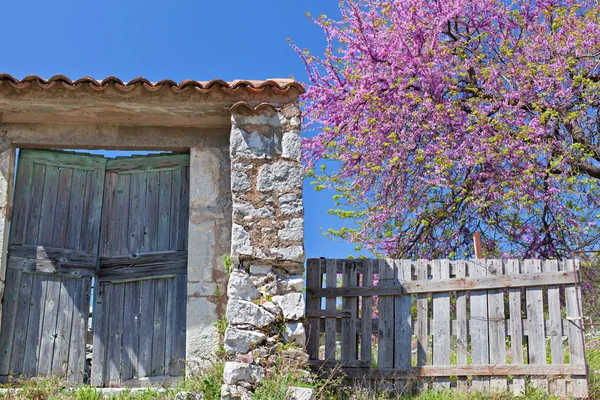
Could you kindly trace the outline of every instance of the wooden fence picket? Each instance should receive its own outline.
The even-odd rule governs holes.
[[[362,296],[361,321],[361,330],[360,341],[361,347],[360,360],[365,362],[370,365],[372,360],[372,319],[373,301],[372,296]],[[362,287],[369,287],[373,285],[373,265],[375,261],[370,259],[368,260],[362,260],[363,269],[362,280]]]
[[[417,325],[416,329],[417,343],[417,366],[422,366],[427,365],[428,361],[428,294],[417,294]],[[424,281],[428,279],[428,265],[427,260],[419,260],[417,266],[417,280]],[[419,390],[425,390],[429,387],[426,379],[420,379],[418,384]]]
[[[456,308],[457,330],[457,365],[466,365],[468,362],[468,340],[467,317],[467,292],[456,292]],[[465,278],[467,271],[467,262],[462,260],[454,262],[456,269],[456,278]],[[457,388],[461,390],[467,390],[468,384],[466,377],[457,377]]]
[[[504,301],[504,290],[488,290],[488,297],[489,339],[490,353],[489,355],[491,364],[506,364],[506,345],[505,324]],[[488,267],[488,275],[497,276],[504,274],[502,260],[489,260],[487,265]],[[490,380],[490,391],[505,391],[507,388],[507,381],[505,377],[492,377]]]
[[[585,364],[585,349],[582,334],[582,317],[580,313],[582,309],[581,300],[581,290],[573,284],[565,286],[565,291],[568,326],[569,350],[571,364]],[[572,395],[577,398],[581,398],[587,396],[587,380],[585,376],[575,376],[572,380]],[[574,260],[563,261],[564,271],[578,271],[579,267]]]
[[[433,329],[433,341],[432,345],[433,349],[432,358],[433,365],[450,365],[450,293],[435,293],[433,296],[433,318],[434,322]],[[432,281],[449,279],[450,266],[448,260],[434,260],[432,263]],[[446,389],[450,388],[450,378],[442,377],[444,378],[436,378],[433,383],[433,389]]]
[[[526,289],[526,299],[528,323],[528,364],[546,364],[545,333],[544,326],[543,291],[542,287],[532,287]],[[531,274],[537,273],[541,272],[541,260],[525,260],[525,272]],[[533,377],[531,381],[532,386],[539,389],[548,391],[548,379]]]
[[[470,291],[470,325],[472,364],[489,364],[489,344],[487,291],[484,290]],[[486,276],[487,272],[485,260],[470,260],[469,264],[470,277]],[[485,391],[489,390],[489,378],[485,377],[473,377],[472,386],[475,391]]]
[[[341,360],[357,360],[357,332],[356,328],[357,316],[357,297],[344,297],[342,300],[342,310],[350,311],[351,317],[342,319],[342,324],[341,328],[342,332],[341,341]],[[355,263],[351,261],[343,263],[343,276],[342,287],[357,287],[357,275]]]
[[[336,338],[337,334],[336,325],[336,318],[330,317],[326,319],[325,344],[325,360],[330,361],[336,361],[336,352],[337,342]],[[335,288],[337,285],[337,261],[328,259],[326,262],[326,288]],[[336,310],[336,297],[328,297],[326,300],[326,310],[331,316]]]
[[[510,325],[511,347],[511,352],[512,364],[517,364],[519,365],[524,363],[523,350],[523,330],[521,306],[521,288],[511,288],[509,291],[509,303],[511,324]],[[513,393],[518,396],[522,395],[525,390],[525,379],[520,376],[513,376]],[[507,274],[519,274],[521,273],[519,260],[507,260],[506,269]]]
[[[547,289],[548,303],[548,313],[550,324],[549,328],[550,342],[552,364],[564,364],[563,342],[562,340],[563,336],[560,297],[560,288],[557,286],[549,286]],[[560,397],[566,397],[566,379],[559,377],[549,381],[549,392]],[[559,272],[559,264],[557,260],[546,260],[543,264],[543,272]]]
[[[412,295],[407,294],[396,296],[395,301],[395,321],[394,344],[394,349],[409,349],[402,351],[394,351],[394,367],[398,369],[410,369],[412,365],[412,351],[409,350],[412,348],[412,314],[411,310],[412,304]],[[411,281],[411,271],[412,263],[408,260],[395,260],[396,286],[400,286],[402,281]],[[402,394],[410,388],[410,381],[399,378],[397,385]]]

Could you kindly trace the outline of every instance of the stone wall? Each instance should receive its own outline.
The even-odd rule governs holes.
[[[245,398],[260,378],[269,372],[269,366],[279,342],[292,343],[297,346],[286,346],[287,356],[306,363],[305,344],[305,332],[302,320],[304,316],[303,278],[304,266],[304,226],[302,196],[303,170],[301,165],[300,110],[296,105],[288,105],[279,110],[269,106],[259,106],[256,110],[246,106],[232,108],[232,127],[230,141],[232,201],[233,205],[231,253],[233,264],[228,285],[228,301],[226,313],[228,324],[223,341],[230,360],[225,367],[225,384],[222,390],[223,398]]]

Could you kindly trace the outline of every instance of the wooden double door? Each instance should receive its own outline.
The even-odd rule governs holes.
[[[20,150],[11,223],[0,339],[0,380],[11,375],[27,377],[57,375],[74,382],[88,382],[97,386],[119,386],[125,381],[144,377],[181,374],[185,355],[187,276],[187,233],[189,209],[189,154],[155,155],[109,159],[99,156],[56,151]]]

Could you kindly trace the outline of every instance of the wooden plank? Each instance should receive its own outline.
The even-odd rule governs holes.
[[[69,364],[69,350],[71,346],[71,342],[72,326],[74,310],[74,301],[76,298],[76,289],[79,283],[78,279],[60,278],[59,299],[57,313],[57,320],[56,324],[54,345],[51,371],[52,375],[63,377],[67,376]]]
[[[471,344],[472,364],[489,364],[489,341],[488,318],[488,300],[486,291],[470,291],[470,308]],[[469,269],[473,277],[483,276],[487,275],[485,259],[469,260]],[[477,377],[472,379],[472,388],[476,391],[485,391],[489,390],[489,379]]]
[[[392,368],[394,359],[394,298],[391,296],[379,296],[379,318],[378,341],[378,368]],[[394,286],[395,274],[393,260],[389,259],[379,260],[379,267],[380,271],[379,278],[379,286]]]
[[[121,380],[124,381],[132,379],[137,376],[138,370],[138,361],[139,339],[140,332],[139,328],[141,300],[141,282],[132,282],[122,285],[125,287],[124,300],[124,314],[122,348],[122,352],[121,356],[122,360]]]
[[[11,256],[33,259],[48,260],[57,263],[80,266],[95,267],[96,263],[96,255],[80,251],[68,249],[48,247],[32,245],[11,245],[8,250]]]
[[[408,294],[441,293],[451,291],[466,291],[496,289],[502,289],[524,287],[539,287],[549,285],[561,285],[568,284],[574,280],[575,275],[571,272],[524,274],[513,276],[504,275],[500,276],[491,276],[464,278],[453,278],[441,281],[417,281],[407,282],[400,287],[378,287],[376,286],[353,288],[316,289],[312,290],[313,295],[319,297],[337,297],[371,295],[391,295]]]
[[[129,233],[128,244],[127,248],[129,253],[138,253],[144,251],[145,227],[145,221],[143,216],[145,211],[147,178],[147,174],[136,174],[131,176],[131,192],[130,196],[128,229]]]
[[[169,170],[165,172],[160,172],[160,192],[159,196],[158,219],[157,246],[157,251],[172,250],[169,248],[170,234],[171,188],[171,180],[172,174]]]
[[[336,325],[335,318],[326,318],[325,343],[325,360],[330,360],[328,361],[336,360]],[[327,288],[333,288],[337,286],[337,272],[336,260],[326,260],[327,267],[326,280],[326,284]],[[332,311],[336,309],[336,298],[326,298],[326,308],[328,311]]]
[[[40,339],[42,331],[42,323],[46,301],[46,295],[48,276],[36,275],[33,279],[32,295],[30,305],[29,319],[27,329],[27,335],[25,347],[25,353],[23,365],[23,375],[27,377],[36,376],[38,364],[40,345]]]
[[[361,323],[360,334],[360,359],[365,362],[372,363],[372,335],[371,337],[372,329],[371,327],[372,323],[372,312],[373,300],[371,296],[362,296],[361,313],[360,319]],[[361,260],[363,268],[362,283],[363,286],[371,286],[373,283],[373,276],[374,260]]]
[[[311,293],[307,290],[306,295],[306,314],[309,319],[307,325],[307,344],[306,348],[310,359],[315,360],[319,360],[319,320],[311,317],[319,315],[325,311],[320,310],[320,300],[313,297]],[[316,288],[320,287],[322,280],[322,276],[320,272],[320,260],[316,259],[312,259],[307,262],[306,288]]]
[[[176,339],[174,334],[177,302],[176,293],[176,277],[166,279],[166,286],[165,290],[166,296],[166,324],[165,345],[164,368],[164,374],[166,375],[170,373],[170,367],[172,358],[173,342]]]
[[[175,277],[176,283],[176,290],[177,296],[175,312],[176,316],[174,324],[174,338],[172,342],[171,360],[170,367],[170,374],[173,376],[181,376],[184,370],[185,365],[186,343],[187,299],[187,274],[180,274]]]
[[[114,256],[106,256],[100,257],[99,262],[101,269],[108,271],[112,267],[120,268],[125,267],[159,266],[167,264],[187,264],[188,251],[160,251],[162,252],[125,254]]]
[[[580,288],[573,284],[565,287],[565,291],[567,318],[569,321],[569,327],[568,332],[569,344],[570,364],[585,364],[585,347],[582,335],[582,320],[581,311],[582,309]],[[588,396],[586,376],[580,373],[573,373],[573,375],[579,375],[572,378],[573,396],[577,398],[583,398]],[[579,266],[578,261],[572,260],[567,260],[563,262],[563,267],[565,271],[579,271]]]
[[[181,167],[171,173],[171,180],[170,223],[170,227],[169,231],[170,235],[169,244],[169,248],[173,250],[178,250],[178,246],[180,242],[179,236],[183,234],[182,230],[180,227],[182,220],[180,214],[182,210],[181,188],[182,182],[182,176]]]
[[[407,368],[411,366],[412,316],[411,310],[412,304],[412,296],[408,294],[398,296],[394,298],[395,308],[395,325],[394,340],[395,344],[394,361],[394,367],[399,368]],[[402,282],[411,280],[411,262],[407,260],[395,260],[396,286],[400,285]]]
[[[56,209],[53,225],[54,228],[52,233],[51,246],[57,248],[64,248],[66,244],[68,221],[68,217],[70,205],[71,185],[72,185],[73,169],[65,168],[61,168],[59,174],[58,188],[57,192]]]
[[[42,274],[46,275],[51,274],[55,276],[64,276],[73,278],[86,276],[93,277],[95,272],[92,267],[64,267],[59,263],[55,263],[49,260],[43,260],[29,259],[17,257],[10,257],[7,266],[8,269],[18,270],[27,273],[38,274]]]
[[[0,375],[7,375],[11,372],[10,367],[11,356],[13,351],[13,340],[16,329],[17,313],[19,302],[19,294],[21,290],[21,272],[10,269],[6,271],[6,289],[5,289],[2,307],[2,323],[0,333]],[[22,314],[19,318],[23,318]]]
[[[33,169],[33,178],[31,196],[31,203],[29,207],[29,212],[27,218],[26,230],[24,243],[33,244],[38,244],[39,227],[41,212],[41,208],[43,197],[44,187],[46,172],[46,166],[44,165],[34,164]]]
[[[457,329],[456,333],[457,353],[457,365],[466,365],[468,361],[468,337],[467,302],[467,292],[456,292],[456,319]],[[465,260],[459,260],[450,265],[455,267],[457,278],[466,278],[467,264]],[[468,383],[465,377],[458,377],[457,382],[457,390],[466,391],[468,387]]]
[[[73,317],[71,327],[71,347],[69,353],[69,367],[67,373],[67,381],[73,383],[83,383],[85,375],[86,347],[86,339],[88,327],[88,319],[90,308],[91,278],[84,278],[76,281],[75,291],[73,299],[74,308],[73,311]]]
[[[154,313],[154,327],[152,347],[152,360],[151,369],[152,375],[161,375],[165,374],[165,350],[166,334],[167,290],[166,279],[157,279],[155,284]]]
[[[433,317],[435,321],[433,336],[433,348],[432,361],[434,365],[450,365],[450,293],[437,293],[433,295]],[[450,264],[448,260],[434,260],[432,266],[432,282],[449,278]],[[436,379],[433,383],[433,389],[450,389],[450,379],[445,377]]]
[[[37,373],[38,376],[48,376],[52,374],[52,363],[54,347],[56,339],[56,327],[58,315],[61,284],[61,278],[54,276],[46,276],[45,281],[47,286],[46,299],[43,315],[42,328],[40,340],[40,346]]]
[[[10,244],[21,244],[25,243],[25,236],[27,228],[27,224],[30,207],[32,201],[33,187],[33,161],[23,160],[19,156],[19,162],[18,162],[16,183],[13,202],[13,216],[11,222]]]
[[[181,194],[181,211],[179,215],[180,217],[179,230],[177,250],[187,250],[188,242],[189,216],[189,181],[190,167],[183,167],[181,173],[182,171]]]
[[[304,315],[309,318],[352,318],[352,311],[348,309],[349,310],[336,310],[332,311],[324,310],[307,310]],[[356,320],[357,326],[360,322]]]
[[[84,207],[84,213],[82,229],[82,234],[85,239],[85,243],[81,249],[90,253],[97,254],[99,249],[99,239],[102,214],[102,208],[104,193],[104,186],[105,174],[103,168],[88,172],[88,176],[92,178],[89,201],[86,201],[86,207]]]
[[[101,271],[98,277],[100,282],[108,282],[119,283],[152,279],[171,278],[178,274],[184,273],[187,271],[186,264],[174,265],[155,266],[132,268],[121,268],[108,271]]]
[[[83,212],[85,200],[86,177],[87,175],[86,171],[76,169],[73,172],[70,197],[68,218],[67,219],[67,227],[65,247],[69,249],[79,249],[82,238],[82,226]]]
[[[108,333],[109,329],[108,325],[111,305],[112,284],[100,284],[96,283],[95,297],[96,299],[94,308],[93,331],[93,342],[92,365],[91,377],[90,382],[92,386],[104,386],[107,379],[107,367],[108,363],[107,356],[107,352],[109,345],[108,340],[109,336]]]
[[[39,231],[37,241],[34,243],[44,246],[51,246],[54,227],[54,220],[57,202],[58,182],[60,172],[59,167],[47,166],[43,192],[42,196],[43,196],[40,214]]]
[[[417,323],[415,327],[415,331],[417,338],[417,366],[423,366],[428,364],[428,333],[427,329],[428,321],[428,294],[417,294],[416,306],[417,308]],[[428,265],[427,260],[419,260],[417,264],[417,279],[422,280],[427,280],[428,276]],[[421,390],[428,390],[428,383],[424,380],[419,380],[418,387]]]
[[[21,374],[23,371],[29,318],[32,298],[32,290],[34,275],[21,273],[19,271],[21,278],[18,303],[17,306],[17,314],[20,318],[16,318],[14,336],[12,343],[12,352],[10,360],[10,370],[17,374]],[[39,291],[35,294],[38,295]]]
[[[131,175],[120,175],[117,184],[115,205],[116,209],[115,220],[110,221],[109,225],[103,225],[102,229],[109,229],[113,237],[113,240],[111,244],[111,254],[113,255],[129,253],[128,244],[129,246],[129,210],[131,190]]]
[[[145,173],[155,171],[168,171],[180,169],[183,166],[190,166],[190,158],[189,154],[178,154],[174,155],[160,155],[152,157],[148,156],[140,157],[128,157],[112,159],[107,160],[106,170],[112,172],[117,172],[123,174]]]
[[[527,314],[529,322],[528,343],[528,360],[529,364],[546,364],[545,337],[544,326],[543,290],[540,286],[536,288],[527,288],[526,292]],[[541,273],[541,260],[524,260],[525,271],[528,273]],[[548,390],[548,383],[547,379],[537,378],[532,378],[531,383],[533,387],[546,391]]]
[[[29,160],[38,163],[58,167],[75,167],[84,170],[92,170],[96,168],[104,168],[106,161],[102,156],[97,156],[86,154],[79,154],[71,152],[46,150],[25,149],[21,149],[20,154],[20,160]]]
[[[152,348],[154,329],[154,316],[155,288],[156,280],[141,281],[141,299],[144,299],[141,303],[140,332],[145,333],[140,335],[139,362],[138,371],[139,369],[139,377],[147,377],[152,375]]]
[[[510,328],[511,344],[511,358],[513,364],[524,364],[523,347],[523,325],[521,307],[521,288],[510,288],[509,293]],[[514,376],[512,388],[514,395],[521,396],[525,390],[525,379],[521,376]],[[507,261],[506,266],[506,270],[508,274],[520,274],[520,261],[512,259]]]
[[[560,297],[560,288],[557,286],[549,286],[547,289],[548,305],[548,315],[550,322],[550,328],[545,334],[550,336],[551,364],[564,364],[564,355],[562,345],[562,323]],[[548,382],[550,393],[564,398],[567,396],[565,379],[558,378]],[[557,260],[546,260],[542,265],[543,272],[559,272],[559,264]]]
[[[105,183],[103,191],[103,203],[101,215],[101,222],[102,228],[100,233],[101,237],[100,250],[100,256],[114,256],[111,248],[113,239],[112,232],[110,228],[111,223],[116,219],[116,207],[115,205],[118,174],[110,174],[106,173]],[[89,189],[91,192],[91,184],[88,184]]]
[[[158,216],[160,188],[160,173],[156,172],[147,173],[146,203],[145,218],[146,232],[144,242],[144,252],[156,252],[157,248],[158,228]]]
[[[431,377],[464,376],[480,377],[499,376],[525,375],[534,376],[560,376],[579,375],[585,372],[586,364],[541,365],[526,364],[522,365],[506,364],[493,364],[489,365],[430,365],[415,367],[408,369],[386,369],[363,367],[343,367],[339,368],[339,372],[344,374],[350,378],[377,379],[392,379],[396,377]],[[328,373],[327,368],[339,367],[339,363],[335,363],[326,364],[321,361],[315,363],[314,361],[309,364],[317,366]]]
[[[488,290],[488,297],[489,339],[489,351],[490,363],[497,364],[506,364],[506,329],[504,303],[504,290]],[[502,392],[506,391],[508,387],[506,378],[500,377],[492,377],[490,380],[490,391]],[[495,276],[502,275],[504,271],[502,260],[489,260],[487,264],[488,274]]]
[[[122,351],[123,329],[124,323],[123,319],[124,315],[124,300],[125,284],[112,284],[112,289],[108,320],[108,338],[106,375],[107,377],[105,385],[109,387],[119,387],[121,380],[121,365],[122,361],[121,357]]]

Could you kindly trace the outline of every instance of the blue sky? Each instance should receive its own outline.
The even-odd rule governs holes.
[[[204,1],[200,0],[142,1],[134,0],[106,1],[66,0],[44,1],[10,0],[2,4],[5,12],[0,29],[3,45],[0,70],[21,78],[29,74],[36,74],[47,78],[56,74],[62,74],[74,79],[84,76],[91,76],[98,79],[113,75],[127,81],[141,75],[154,82],[166,78],[178,81],[185,79],[209,80],[217,77],[226,80],[242,79],[293,78],[301,82],[307,79],[303,64],[286,41],[289,37],[301,47],[309,48],[314,54],[321,53],[326,43],[322,31],[305,16],[306,11],[315,16],[323,14],[334,17],[339,16],[338,0],[312,0]],[[331,193],[325,191],[316,193],[306,181],[305,188],[305,244],[308,257],[345,257],[353,252],[353,245],[333,241],[322,236],[320,228],[340,227],[340,221],[328,215],[326,210],[332,205]]]

